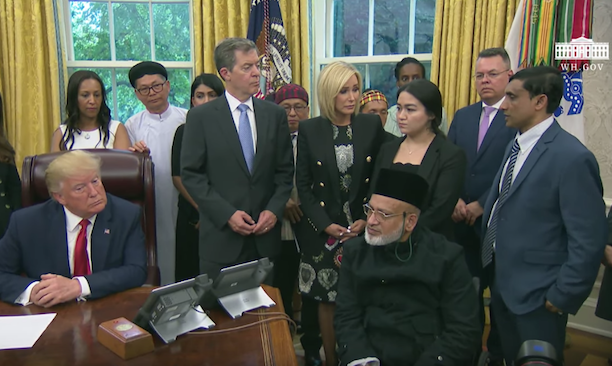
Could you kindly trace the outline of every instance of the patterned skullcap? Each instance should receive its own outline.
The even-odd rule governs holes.
[[[388,102],[384,94],[381,92],[377,90],[368,90],[362,94],[362,97],[360,101],[360,106],[363,106],[369,102],[379,100],[385,102],[388,107]]]
[[[304,101],[308,104],[309,100],[308,94],[304,88],[298,85],[294,84],[286,84],[277,90],[275,94],[275,103],[278,104],[287,99],[291,99],[295,98],[300,99]]]

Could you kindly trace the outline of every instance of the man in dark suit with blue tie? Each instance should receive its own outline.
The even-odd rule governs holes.
[[[465,177],[464,191],[458,201],[453,214],[455,224],[455,239],[463,248],[468,267],[473,277],[481,278],[480,298],[480,318],[484,328],[485,316],[482,294],[488,285],[488,279],[482,276],[480,256],[480,248],[483,207],[493,181],[502,161],[506,147],[516,134],[516,129],[506,126],[504,115],[498,110],[504,99],[505,89],[512,74],[508,53],[502,48],[490,48],[480,52],[477,58],[474,77],[476,89],[482,101],[460,109],[456,112],[448,133],[448,139],[466,152],[468,166]],[[491,318],[491,330],[487,343],[493,362],[499,361],[502,356],[494,320]]]
[[[553,67],[541,66],[522,70],[512,77],[506,89],[506,97],[500,108],[506,116],[507,125],[518,129],[520,134],[508,148],[484,206],[483,224],[483,239],[481,257],[484,270],[492,275],[492,311],[498,326],[506,364],[512,364],[522,343],[527,340],[541,340],[551,343],[562,360],[568,314],[576,314],[592,289],[607,240],[608,233],[603,193],[598,164],[593,154],[578,140],[560,127],[553,117],[563,95],[564,83],[560,72]]]
[[[49,307],[62,303],[75,300],[95,299],[142,285],[146,278],[146,258],[144,238],[140,222],[140,207],[122,199],[107,194],[100,178],[100,159],[94,155],[78,149],[59,156],[50,164],[45,173],[46,185],[53,200],[17,211],[12,215],[7,233],[0,242],[0,297],[2,301],[26,305],[33,303],[40,306]]]
[[[293,155],[287,115],[284,109],[271,103],[253,97],[260,85],[259,59],[255,43],[245,38],[229,38],[220,42],[215,49],[214,56],[216,67],[226,86],[225,94],[210,102],[190,110],[187,116],[181,158],[181,176],[184,186],[198,205],[200,213],[200,271],[215,279],[223,267],[267,257],[273,260],[281,254],[281,221],[293,186]],[[273,281],[271,275],[266,282]]]

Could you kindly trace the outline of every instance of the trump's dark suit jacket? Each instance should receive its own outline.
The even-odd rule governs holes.
[[[526,314],[544,305],[546,299],[566,313],[575,314],[588,296],[595,281],[608,237],[608,231],[602,185],[597,161],[592,153],[579,141],[563,129],[555,120],[540,138],[524,163],[510,188],[507,199],[499,211],[495,248],[495,283],[507,307],[515,314]],[[499,185],[503,167],[510,153],[509,145],[484,207],[482,238],[486,230],[492,208],[499,195]]]
[[[454,237],[453,224],[451,216],[463,188],[463,178],[466,167],[466,160],[465,153],[459,148],[442,136],[436,136],[431,143],[418,169],[417,173],[429,182],[429,188],[422,207],[419,219],[419,224],[445,236],[452,241]],[[401,144],[406,139],[404,137],[383,145],[377,159],[374,174],[374,182],[372,187],[374,189],[380,169],[393,167],[393,162]]]
[[[248,170],[226,95],[190,110],[187,116],[181,156],[181,176],[183,184],[198,205],[200,213],[200,259],[228,265],[239,257],[246,238],[233,231],[227,223],[236,210],[244,211],[257,221],[261,212],[267,209],[275,214],[278,220],[277,225],[264,234],[253,237],[259,254],[263,257],[274,257],[280,253],[281,241],[280,231],[284,209],[293,187],[293,161],[292,146],[286,113],[283,108],[269,102],[253,98],[253,104],[257,135],[257,142],[252,175]]]
[[[0,297],[2,301],[13,303],[30,283],[40,280],[41,275],[51,273],[71,278],[69,264],[65,213],[62,205],[52,199],[40,204],[13,212],[7,232],[0,242]],[[107,194],[107,206],[97,215],[91,236],[91,260],[92,274],[85,276],[89,284],[91,292],[90,298],[98,298],[139,286],[145,282],[147,271],[145,241],[140,222],[140,208],[126,200]]]

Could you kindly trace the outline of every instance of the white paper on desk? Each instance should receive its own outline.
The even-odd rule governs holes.
[[[40,337],[55,317],[56,313],[29,315],[13,316],[0,316],[0,350],[9,349],[31,348]]]

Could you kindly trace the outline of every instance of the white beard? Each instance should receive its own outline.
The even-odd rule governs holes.
[[[400,239],[404,231],[404,225],[402,225],[397,230],[386,235],[371,236],[368,232],[366,228],[365,235],[365,239],[368,244],[372,246],[384,246],[397,241]]]

